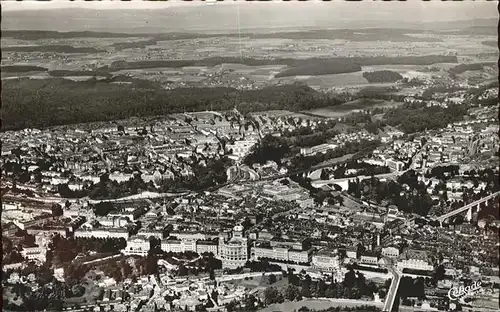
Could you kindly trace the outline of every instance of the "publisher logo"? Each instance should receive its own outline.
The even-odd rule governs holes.
[[[448,297],[452,300],[457,300],[464,299],[467,297],[472,297],[477,294],[483,292],[483,289],[481,285],[481,281],[477,281],[472,284],[473,285],[468,286],[452,287],[448,292]]]

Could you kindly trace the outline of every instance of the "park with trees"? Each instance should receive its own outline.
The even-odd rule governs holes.
[[[397,127],[407,134],[421,132],[425,130],[429,130],[443,128],[449,124],[463,119],[467,112],[467,107],[463,105],[450,105],[446,107],[435,106],[427,107],[425,103],[420,104],[416,103],[407,103],[402,106],[389,109],[385,112],[383,121],[389,125]]]

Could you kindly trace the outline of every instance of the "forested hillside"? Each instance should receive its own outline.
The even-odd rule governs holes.
[[[156,88],[152,85],[132,87],[128,85],[112,84],[105,80],[101,81],[94,80],[82,82],[75,82],[62,79],[51,79],[41,80],[20,79],[3,81],[2,103],[1,114],[2,112],[4,130],[10,130],[28,127],[45,127],[64,124],[121,119],[136,116],[152,116],[187,111],[220,110],[229,110],[236,106],[242,112],[283,109],[296,111],[340,104],[342,99],[336,96],[318,92],[305,85],[299,84],[266,87],[258,90],[241,91],[231,88],[220,87],[216,88],[182,88],[171,90]]]

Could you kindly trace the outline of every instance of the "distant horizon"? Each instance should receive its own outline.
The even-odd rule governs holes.
[[[303,26],[281,26],[261,27],[257,26],[251,27],[245,27],[245,32],[249,32],[257,30],[265,30],[269,29],[278,30],[280,29],[286,32],[324,30],[352,30],[375,29],[406,29],[410,30],[414,25],[410,25],[406,27],[398,27],[400,28],[388,27],[362,26],[358,27],[332,27],[310,26],[305,25]],[[49,31],[62,33],[77,32],[106,32],[118,34],[136,34],[138,33],[123,31],[124,32],[109,30],[110,31],[102,30],[51,30],[29,29],[1,29],[4,31]],[[151,35],[165,33],[199,33],[204,30],[210,32],[218,32],[222,34],[234,33],[235,30],[224,32],[223,30],[211,29],[207,29],[203,27],[196,28],[192,28],[185,30],[181,30],[158,32],[143,32],[143,34],[149,34]],[[492,18],[474,18],[472,19],[454,20],[448,22],[453,22],[482,21],[492,20]],[[376,20],[367,20],[366,23],[377,22]],[[489,27],[487,26],[475,26],[478,27]],[[428,23],[430,22],[422,22],[422,24]],[[427,28],[423,30],[428,30]]]
[[[41,30],[66,32],[73,31],[88,31],[122,33],[159,33],[205,31],[223,33],[256,29],[289,29],[293,28],[332,29],[395,28],[414,28],[431,24],[448,29],[467,27],[458,23],[463,20],[466,24],[484,26],[484,22],[489,21],[486,26],[494,24],[490,20],[499,18],[495,2],[426,2],[418,1],[396,2],[280,2],[219,2],[210,4],[202,2],[146,2],[142,1],[120,2],[105,1],[95,2],[71,2],[60,0],[47,2],[43,1],[2,1],[2,30]]]

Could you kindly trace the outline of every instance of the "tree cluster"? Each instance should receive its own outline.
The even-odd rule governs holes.
[[[369,86],[362,89],[358,92],[353,95],[352,99],[374,99],[392,101],[390,100],[399,101],[403,101],[404,95],[393,92],[398,90],[396,87],[374,86]]]
[[[269,287],[265,289],[264,294],[264,304],[267,306],[271,304],[278,303],[282,303],[284,300],[284,298],[280,291],[275,287]]]
[[[102,199],[117,198],[129,195],[139,194],[142,191],[156,191],[155,187],[152,181],[148,183],[144,182],[140,174],[137,173],[132,176],[132,178],[127,181],[119,182],[109,179],[109,175],[107,173],[100,176],[100,182],[99,182],[91,186],[90,190],[87,190],[88,196],[92,199]]]
[[[81,281],[88,272],[89,272],[90,268],[89,266],[85,266],[77,263],[70,263],[64,267],[64,277],[65,281],[69,284],[74,284],[79,281]]]
[[[294,64],[286,64],[290,67],[274,76],[277,78],[282,77],[302,75],[320,75],[345,73],[361,71],[363,66],[374,65],[399,64],[418,65],[428,65],[442,61],[457,62],[456,56],[426,55],[428,56],[409,56],[387,57],[356,57],[350,58],[344,57],[323,59],[317,58],[308,59],[294,62]]]
[[[425,176],[429,178],[433,177],[444,181],[459,175],[459,166],[457,165],[450,165],[446,166],[437,166],[432,168]]]
[[[295,66],[288,68],[275,75],[275,78],[303,75],[318,75],[337,74],[354,72],[361,71],[362,67],[358,64],[354,63],[347,59],[346,60],[330,59],[310,59],[308,63],[303,64],[299,64]]]
[[[374,122],[369,122],[364,125],[364,129],[368,132],[374,135],[378,135],[380,131],[380,129],[384,127],[385,125],[385,123],[381,121],[376,121]]]
[[[437,93],[449,93],[462,90],[464,89],[463,87],[453,86],[439,85],[441,86],[434,86],[430,87],[425,90],[424,91],[421,97],[424,100],[431,100],[434,94]]]
[[[449,72],[455,75],[463,73],[467,71],[479,71],[483,70],[484,66],[493,66],[497,64],[495,63],[490,62],[486,62],[484,63],[480,63],[460,64],[455,66],[449,69]]]
[[[69,263],[80,253],[84,253],[90,251],[95,251],[101,253],[117,253],[126,247],[126,240],[122,238],[110,238],[106,239],[90,238],[64,238],[60,236],[55,236],[52,242],[52,246],[54,261],[60,263]]]
[[[349,182],[348,193],[357,198],[366,198],[374,201],[379,204],[384,200],[397,207],[401,211],[408,213],[416,213],[425,217],[433,205],[433,201],[427,191],[427,186],[422,182],[418,182],[415,171],[410,170],[399,177],[397,182],[391,181],[380,181],[374,177],[361,181]],[[410,189],[407,192],[403,185],[408,185]]]
[[[47,68],[37,66],[27,65],[10,65],[8,66],[3,66],[1,67],[1,71],[5,73],[22,73],[36,71],[47,71]]]
[[[18,250],[14,247],[13,243],[9,238],[2,236],[2,263],[5,264],[18,263],[23,261],[24,259]]]
[[[269,263],[269,261],[265,260],[260,260],[258,261],[248,261],[245,265],[246,268],[251,268],[249,269],[253,272],[272,272],[281,271],[281,266],[274,264]]]
[[[258,144],[254,146],[248,155],[244,158],[244,163],[250,166],[256,163],[263,164],[269,161],[273,161],[280,164],[283,158],[290,150],[287,140],[280,137],[276,137],[269,134],[264,136]]]
[[[141,175],[137,171],[128,181],[119,182],[109,179],[109,173],[102,174],[98,183],[91,185],[79,191],[73,191],[69,189],[68,184],[58,184],[58,193],[64,198],[79,198],[88,196],[92,199],[113,199],[125,196],[138,194],[144,191],[149,191],[153,192],[157,191],[164,192],[184,190],[191,190],[195,191],[204,190],[218,185],[223,184],[227,181],[226,170],[232,163],[230,159],[226,157],[220,158],[211,158],[206,160],[205,166],[199,162],[195,162],[189,165],[194,174],[189,176],[176,175],[174,178],[161,180],[157,187],[152,180],[147,183],[142,179]],[[98,215],[105,215],[113,209],[110,203],[102,203],[94,208]]]
[[[133,268],[124,258],[119,261],[109,261],[99,267],[102,269],[106,276],[109,276],[113,278],[118,282],[122,281],[126,278],[132,278]],[[135,263],[137,272],[141,269],[142,262],[138,261]],[[143,269],[143,273],[148,271]],[[147,268],[147,262],[146,265]]]
[[[328,285],[324,280],[312,281],[308,275],[301,279],[291,271],[288,274],[290,286],[285,291],[286,300],[299,300],[304,297],[317,297],[338,298],[359,299],[363,297],[369,297],[373,298],[373,294],[379,290],[373,282],[367,282],[363,274],[356,272],[351,268],[345,275],[344,281],[340,282],[333,281],[332,279]],[[300,288],[299,292],[296,291]]]
[[[238,301],[234,300],[230,302],[226,305],[226,311],[228,312],[243,311],[255,311],[259,307],[260,303],[258,299],[253,295],[247,295],[242,301]]]
[[[403,77],[402,75],[397,72],[386,70],[381,70],[383,71],[365,72],[363,73],[363,77],[370,83],[382,83],[395,82],[402,79]]]
[[[368,113],[365,111],[361,111],[363,112],[355,112],[348,115],[344,117],[342,121],[346,124],[353,126],[356,126],[360,124],[367,124],[372,122],[372,116]],[[365,100],[367,99],[362,99]]]
[[[386,123],[392,126],[396,126],[406,133],[410,133],[421,132],[425,130],[437,129],[446,127],[449,124],[463,119],[467,111],[467,107],[460,105],[451,105],[445,108],[436,106],[426,107],[422,105],[410,105],[394,108],[387,111],[384,116],[384,119]]]
[[[21,298],[23,303],[19,306],[6,300],[3,307],[7,310],[16,311],[38,311],[49,310],[62,311],[63,302],[66,297],[67,286],[63,283],[55,282],[54,283],[46,284],[34,291],[30,286],[22,284],[16,284],[14,287],[14,291],[17,297]]]
[[[128,49],[137,48],[144,48],[150,45],[156,45],[157,41],[154,39],[151,39],[147,40],[132,41],[124,42],[117,42],[112,44],[111,46],[118,50]]]
[[[405,298],[412,297],[416,297],[421,300],[425,298],[425,283],[423,278],[419,277],[415,279],[406,276],[401,278],[400,285],[398,289],[399,296],[403,299],[401,300],[405,302]]]

